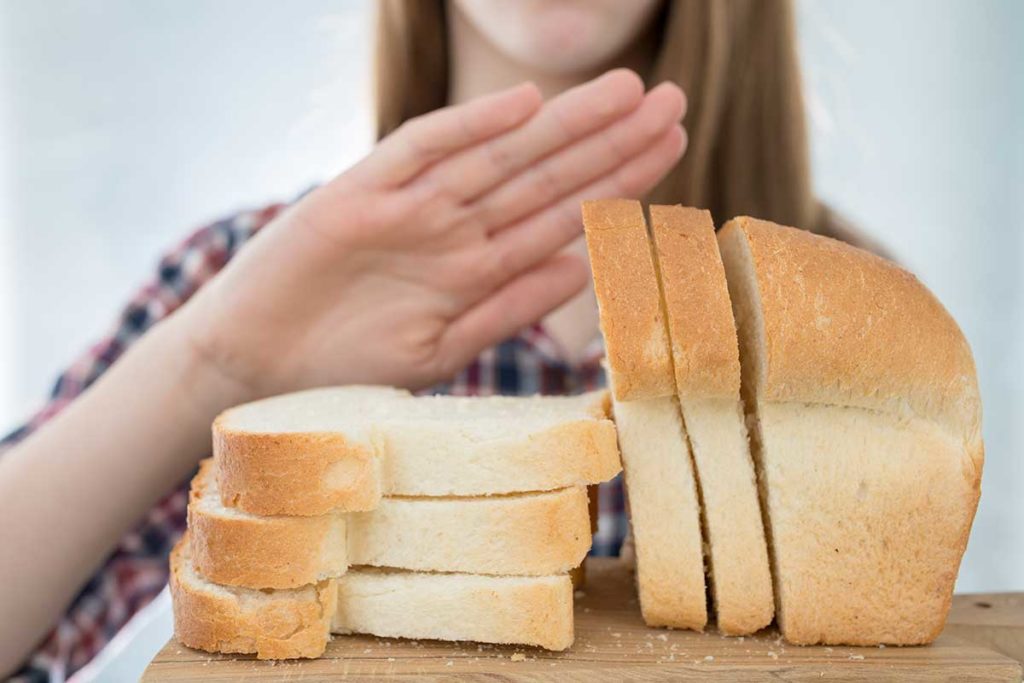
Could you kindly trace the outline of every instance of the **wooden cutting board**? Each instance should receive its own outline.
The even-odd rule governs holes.
[[[907,648],[802,647],[785,644],[773,629],[745,638],[646,628],[640,617],[631,571],[619,561],[606,559],[588,561],[586,588],[576,596],[576,644],[563,654],[530,648],[386,639],[369,636],[335,636],[322,659],[281,662],[258,661],[250,657],[213,655],[184,647],[172,639],[158,654],[144,673],[144,681],[237,681],[262,678],[307,681],[328,679],[425,679],[453,677],[469,681],[651,681],[655,680],[832,681],[1021,681],[1024,652],[1024,594],[957,596],[945,633],[931,646]]]

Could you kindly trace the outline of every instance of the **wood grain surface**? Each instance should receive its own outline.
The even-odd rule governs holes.
[[[976,594],[955,596],[953,605],[944,633],[962,638],[1000,652],[1020,662],[1024,662],[1024,593],[1011,593],[1007,594]]]
[[[144,681],[236,681],[258,679],[291,681],[393,679],[415,680],[453,678],[469,681],[653,681],[658,680],[713,681],[739,680],[748,681],[1021,681],[1021,657],[1024,650],[1024,594],[957,596],[945,633],[932,646],[908,648],[803,647],[787,645],[772,629],[747,638],[726,638],[711,632],[703,634],[647,628],[640,618],[631,570],[616,560],[589,560],[586,587],[576,595],[576,644],[563,654],[521,647],[384,639],[371,636],[335,636],[322,659],[281,662],[258,661],[250,657],[213,655],[184,647],[172,639],[145,670]]]

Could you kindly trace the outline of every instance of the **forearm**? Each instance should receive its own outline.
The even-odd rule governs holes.
[[[240,388],[231,385],[194,354],[178,318],[174,316],[147,333],[94,385],[61,414],[0,459],[0,517],[3,521],[0,568],[0,675],[18,665],[35,642],[43,635],[128,528],[139,520],[154,503],[182,480],[210,446],[210,423],[219,411],[246,398]]]

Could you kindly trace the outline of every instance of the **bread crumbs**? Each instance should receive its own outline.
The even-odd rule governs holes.
[[[526,656],[522,653],[517,652],[511,655],[510,660],[514,662],[520,662],[526,660]]]

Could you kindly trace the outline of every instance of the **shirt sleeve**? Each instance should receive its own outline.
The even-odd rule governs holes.
[[[187,482],[169,482],[170,492],[122,538],[106,561],[82,588],[58,622],[14,676],[15,681],[63,680],[88,663],[132,616],[157,595],[167,580],[167,554],[184,529]],[[179,308],[201,287],[216,275],[249,238],[285,209],[281,203],[254,211],[244,212],[200,228],[160,259],[156,275],[129,300],[107,335],[78,357],[58,378],[46,402],[26,422],[0,440],[0,456],[56,416],[110,368],[124,352],[152,326]]]
[[[26,437],[55,415],[96,381],[123,354],[126,349],[152,326],[175,311],[220,270],[252,235],[269,222],[283,209],[283,205],[275,204],[257,211],[245,212],[208,225],[196,231],[160,259],[155,277],[138,290],[121,312],[109,333],[79,356],[57,379],[45,404],[24,423],[0,440],[0,454]]]

